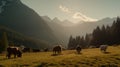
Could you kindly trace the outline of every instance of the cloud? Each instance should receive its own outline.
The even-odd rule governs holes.
[[[73,15],[73,18],[76,19],[80,19],[82,21],[87,21],[85,22],[90,21],[97,21],[97,19],[94,19],[87,16],[79,12],[75,12]]]
[[[85,15],[80,12],[76,11],[72,9],[70,9],[62,5],[59,6],[59,7],[61,11],[66,12],[64,13],[72,14],[72,18],[78,20],[87,22],[88,21],[97,21],[97,19],[94,19],[89,17]]]
[[[64,6],[60,5],[59,7],[63,12],[68,13],[72,13],[70,9]]]

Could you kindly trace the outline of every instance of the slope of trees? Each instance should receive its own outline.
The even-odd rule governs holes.
[[[85,37],[81,36],[83,37],[79,36],[78,36],[75,38],[74,39],[71,35],[70,37],[68,45],[68,49],[75,49],[76,45],[80,45],[82,48],[86,48],[90,46],[98,47],[103,44],[106,44],[111,45],[115,44],[119,45],[120,43],[120,19],[118,16],[117,19],[113,22],[112,26],[107,26],[109,25],[105,26],[104,25],[100,28],[98,25],[96,28],[96,30],[95,28],[91,34],[86,34],[86,36]]]
[[[6,32],[3,32],[2,34],[2,38],[0,44],[0,54],[2,51],[6,51],[6,50],[8,46],[8,41]]]
[[[35,49],[33,48],[37,49],[50,48],[51,47],[49,43],[45,41],[38,39],[26,36],[22,34],[11,29],[4,26],[1,26],[0,24],[0,54],[3,50],[4,52],[5,50],[8,45],[13,46],[26,46],[24,47]]]

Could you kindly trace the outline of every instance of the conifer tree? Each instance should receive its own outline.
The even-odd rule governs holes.
[[[6,32],[3,32],[2,39],[3,51],[7,51],[6,50],[8,46],[8,44],[7,33]]]

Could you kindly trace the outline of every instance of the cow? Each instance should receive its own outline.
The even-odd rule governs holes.
[[[14,57],[15,59],[17,55],[17,57],[22,57],[22,53],[19,49],[18,47],[8,47],[7,49],[7,53],[6,58],[7,56],[9,60],[10,59],[12,54],[14,55]]]
[[[100,49],[102,52],[106,52],[106,51],[108,47],[108,45],[100,45]]]
[[[53,54],[57,55],[55,54],[61,54],[62,50],[62,49],[61,45],[58,45],[54,47],[53,50]]]
[[[78,46],[76,48],[77,53],[80,54],[81,48],[78,44]]]

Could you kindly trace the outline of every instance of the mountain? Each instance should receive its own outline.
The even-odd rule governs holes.
[[[87,22],[79,23],[75,25],[71,26],[65,28],[68,33],[69,37],[70,35],[75,36],[81,35],[82,36],[86,35],[86,33],[92,33],[93,30],[98,26],[102,27],[100,26],[105,25],[106,26],[107,25],[111,26],[113,22],[115,19],[116,18],[104,18],[95,22]]]
[[[68,40],[69,39],[65,39],[69,37],[66,36],[68,36],[65,32],[64,27],[65,26],[61,25],[62,21],[60,21],[57,17],[53,19],[51,19],[47,16],[41,16],[51,28],[53,31],[55,35],[58,39],[58,43],[67,44]]]
[[[72,22],[68,20],[62,20],[64,21],[59,20],[56,16],[52,21],[53,22],[63,26],[71,26],[75,23],[72,23]]]
[[[81,35],[85,35],[86,33],[90,33],[98,26],[102,27],[100,26],[105,25],[106,26],[107,25],[111,26],[113,22],[115,19],[116,18],[104,18],[95,22],[87,22],[79,23],[76,25],[70,27],[67,29],[71,29],[70,30],[73,35],[74,36]],[[77,34],[75,33],[78,32]]]
[[[98,26],[102,27],[100,26],[104,25],[108,25],[111,26],[113,22],[116,18],[104,18],[95,22],[86,22],[80,23],[82,22],[78,23],[75,24],[67,20],[63,21],[60,21],[57,17],[52,20],[52,18],[51,20],[48,16],[44,17],[46,16],[42,17],[52,29],[54,32],[56,36],[57,37],[58,37],[60,41],[64,41],[64,42],[66,45],[69,39],[69,36],[72,35],[73,36],[77,36],[82,35],[83,36],[87,34],[85,33],[92,33],[93,30]]]
[[[0,25],[2,25],[12,29],[16,31],[17,32],[24,34],[24,35],[39,39],[52,43],[56,41],[57,40],[55,36],[56,35],[54,35],[52,30],[44,20],[33,10],[25,5],[19,0],[0,0],[0,9],[2,9],[1,13],[0,14]]]
[[[67,20],[63,20],[62,23],[63,26],[73,26],[75,24],[71,22],[72,21]]]

